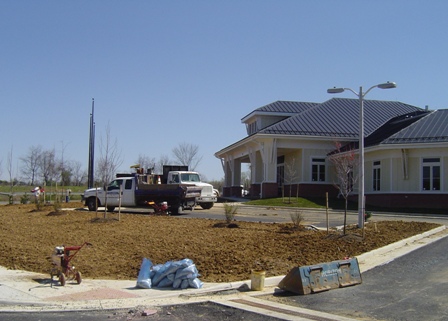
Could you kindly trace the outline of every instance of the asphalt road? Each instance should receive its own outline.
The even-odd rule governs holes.
[[[259,206],[248,206],[243,203],[239,206],[235,216],[235,220],[255,222],[276,223],[292,223],[291,215],[300,212],[303,217],[302,225],[312,225],[322,228],[327,228],[327,212],[323,209],[306,209],[265,207]],[[371,221],[387,220],[422,221],[448,225],[448,215],[432,214],[418,214],[374,212]],[[223,203],[215,203],[215,206],[208,210],[205,210],[198,206],[192,211],[186,210],[184,213],[173,216],[181,218],[203,218],[221,220],[225,220]],[[344,217],[344,212],[340,210],[334,211],[330,210],[328,213],[328,227],[334,227],[343,225]],[[151,213],[153,210],[138,208],[122,208],[121,212],[125,214],[139,213],[137,214]],[[347,214],[347,224],[357,224],[358,220],[358,216],[356,212],[350,211]],[[7,202],[0,202],[0,204],[7,204]],[[104,211],[104,208],[100,208],[99,211]],[[115,212],[119,211],[115,208]]]
[[[235,216],[235,220],[271,223],[292,223],[291,216],[299,211],[303,217],[302,225],[313,225],[322,228],[327,228],[327,214],[325,210],[319,209],[306,209],[284,208],[265,207],[241,205],[237,210],[237,214]],[[429,222],[440,224],[448,225],[448,215],[426,214],[386,213],[373,213],[370,221],[395,220]],[[193,211],[188,211],[174,217],[187,218],[204,218],[221,220],[225,220],[224,208],[222,203],[217,203],[214,207],[208,210],[204,210],[198,207]],[[344,219],[344,211],[328,211],[328,223],[329,227],[334,227],[343,225]],[[347,224],[357,224],[358,220],[358,214],[350,210],[347,214]]]
[[[0,320],[11,321],[58,321],[62,320],[79,321],[101,321],[105,320],[134,321],[140,320],[163,321],[183,321],[187,320],[208,321],[226,321],[230,320],[241,321],[277,321],[281,319],[270,316],[223,306],[213,303],[206,302],[204,303],[186,304],[180,305],[159,307],[157,309],[149,309],[143,310],[138,308],[126,310],[92,311],[47,312],[33,313],[28,313],[24,312],[14,313],[0,313]],[[143,312],[148,312],[148,315],[144,315]]]
[[[362,284],[354,286],[308,295],[297,295],[279,290],[274,296],[265,296],[264,299],[278,301],[282,303],[363,320],[405,320],[409,321],[432,320],[448,320],[448,257],[447,253],[448,243],[448,236],[438,241],[410,253],[389,263],[370,270],[362,274]]]

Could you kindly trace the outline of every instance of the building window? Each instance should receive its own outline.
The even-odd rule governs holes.
[[[373,190],[376,191],[380,191],[381,189],[381,162],[379,161],[375,161],[373,164]]]
[[[324,182],[326,180],[325,175],[325,158],[312,158],[312,178],[311,176],[312,181],[316,182],[316,181],[320,182]]]
[[[425,191],[439,191],[441,188],[440,184],[441,180],[441,169],[440,158],[424,158],[422,161],[422,189]]]

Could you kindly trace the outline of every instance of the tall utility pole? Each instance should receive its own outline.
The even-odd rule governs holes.
[[[90,115],[90,123],[89,144],[89,150],[88,171],[88,188],[93,188],[94,186],[94,155],[95,137],[95,133],[94,112],[94,98],[92,98],[92,111]]]

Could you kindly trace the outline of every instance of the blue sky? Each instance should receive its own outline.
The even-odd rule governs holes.
[[[40,145],[45,149],[54,149],[59,156],[64,152],[64,159],[79,160],[87,167],[89,123],[92,97],[95,101],[97,149],[109,123],[112,140],[116,139],[123,158],[122,170],[127,170],[141,154],[158,159],[163,155],[172,156],[172,149],[184,142],[197,145],[203,158],[197,169],[209,180],[223,178],[221,162],[214,156],[215,152],[243,138],[247,134],[240,119],[257,108],[278,100],[321,102],[331,98],[325,89],[335,86],[350,87],[356,90],[387,81],[395,81],[399,88],[391,90],[375,89],[368,94],[367,99],[396,100],[423,108],[438,109],[447,108],[446,89],[448,58],[448,44],[446,40],[448,1],[379,0],[375,1],[236,0],[216,1],[211,0],[123,1],[105,0],[51,1],[1,0],[0,5],[0,85],[1,135],[0,154],[2,178],[8,177],[6,167],[8,155],[12,147],[14,168],[32,146]],[[357,98],[349,92],[337,96]]]

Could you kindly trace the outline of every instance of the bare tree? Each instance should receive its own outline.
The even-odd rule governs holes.
[[[354,150],[347,145],[344,149],[340,142],[335,142],[336,148],[334,152],[329,156],[329,159],[335,168],[336,177],[337,181],[334,185],[336,186],[339,191],[339,195],[343,197],[345,201],[344,221],[343,232],[346,235],[346,225],[347,217],[348,199],[349,195],[353,192],[353,186],[357,180],[357,176],[353,175],[357,170],[359,162]]]
[[[116,139],[112,144],[111,140],[110,127],[109,122],[106,127],[105,134],[105,138],[101,137],[100,142],[100,155],[99,159],[97,163],[97,167],[96,172],[98,176],[98,180],[101,182],[102,186],[106,186],[112,179],[114,175],[123,161],[121,153],[118,149],[118,144]]]
[[[39,171],[42,176],[45,185],[47,185],[56,180],[56,179],[58,175],[58,168],[54,149],[50,150],[47,150],[43,151],[40,158],[39,159]]]
[[[71,185],[72,181],[72,179],[73,171],[70,160],[65,162],[60,162],[59,167],[59,168],[61,183],[62,186],[67,186]]]
[[[14,188],[17,184],[17,182],[18,182],[16,177],[14,177],[13,170],[13,149],[12,145],[9,154],[8,152],[7,165],[7,170],[9,175],[10,193],[10,197],[9,201],[12,205],[13,199],[13,192]]]
[[[39,173],[39,168],[40,160],[42,156],[42,148],[39,144],[38,146],[31,146],[28,151],[26,155],[20,158],[22,164],[21,169],[21,174],[29,181],[30,185],[35,185],[35,183]]]
[[[80,161],[71,161],[70,164],[72,176],[72,181],[74,185],[79,186],[83,183],[84,179],[87,177],[87,173],[86,171],[82,169],[82,165]]]
[[[102,186],[106,189],[106,185],[111,181],[119,167],[123,162],[121,154],[118,149],[117,139],[112,143],[111,141],[110,126],[109,122],[106,127],[105,134],[105,138],[101,137],[100,140],[100,157],[97,163],[97,168],[96,172],[99,177]],[[107,215],[106,212],[108,201],[106,192],[104,219]]]
[[[163,166],[166,165],[170,164],[171,161],[170,160],[169,156],[165,155],[161,155],[157,163],[156,164],[155,172],[158,173],[162,173],[163,171]]]
[[[298,171],[297,167],[295,163],[296,159],[293,157],[291,162],[285,164],[284,179],[285,183],[289,185],[289,203],[291,203],[292,185],[297,182],[298,178]],[[297,192],[298,194],[298,189]]]
[[[65,150],[68,144],[64,144],[62,140],[61,142],[62,146],[61,153],[61,157],[59,161],[58,162],[58,168],[60,177],[60,181],[62,186],[67,186],[71,185],[71,181],[72,171],[70,164],[70,162],[65,160],[64,157]]]
[[[150,158],[149,156],[141,154],[139,154],[138,158],[136,163],[140,165],[141,168],[152,169],[154,169],[156,164],[155,158]]]
[[[187,143],[186,144],[185,142],[178,145],[180,146],[173,148],[172,152],[175,157],[176,161],[181,165],[186,165],[190,168],[189,169],[194,171],[195,169],[202,159],[202,158],[203,157],[198,155],[199,150],[199,146]]]

